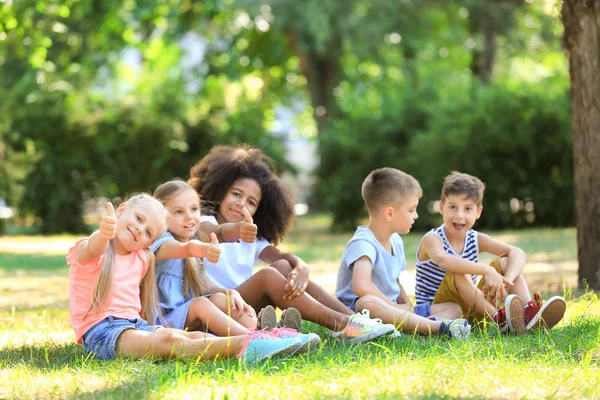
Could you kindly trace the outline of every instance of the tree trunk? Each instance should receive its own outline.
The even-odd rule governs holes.
[[[470,68],[474,76],[478,77],[482,83],[487,84],[491,79],[495,63],[497,48],[497,36],[500,29],[498,18],[500,18],[500,6],[493,1],[488,0],[485,5],[477,12],[473,12],[470,17],[469,22],[469,27],[470,33],[474,36],[482,36],[482,44],[481,48],[474,48],[472,52],[472,56]]]
[[[307,80],[307,84],[317,128],[319,135],[325,131],[328,119],[337,113],[336,101],[333,96],[333,90],[339,83],[341,67],[342,46],[341,39],[335,35],[329,42],[328,50],[326,54],[320,54],[316,49],[313,38],[304,37],[303,43],[301,43],[297,33],[291,32],[287,34],[288,40],[294,52],[298,57],[300,62],[300,69]]]
[[[577,234],[579,269],[579,284],[581,288],[587,286],[596,291],[600,291],[600,84],[600,0],[563,0],[562,19],[565,28],[563,44],[569,55],[569,64],[571,87],[574,173],[575,211]]]

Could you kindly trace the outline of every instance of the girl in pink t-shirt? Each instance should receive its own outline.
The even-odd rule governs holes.
[[[116,213],[111,203],[107,203],[108,215],[104,217],[98,230],[88,238],[79,241],[69,251],[67,262],[70,266],[70,318],[79,343],[83,343],[86,350],[101,359],[113,359],[119,356],[139,358],[145,356],[168,358],[182,356],[205,357],[211,359],[236,355],[251,364],[270,356],[292,354],[302,345],[298,338],[276,338],[263,332],[250,332],[245,335],[222,338],[200,332],[188,332],[181,330],[149,325],[147,321],[154,321],[158,309],[153,255],[148,246],[166,230],[166,210],[160,202],[145,193],[132,197],[117,208]]]

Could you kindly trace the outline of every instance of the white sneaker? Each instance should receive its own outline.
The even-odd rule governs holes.
[[[346,341],[351,344],[365,342],[395,331],[395,327],[391,324],[383,324],[379,318],[370,318],[369,310],[364,309],[361,313],[356,313],[348,317],[348,322],[345,328],[338,332],[330,331],[332,337],[339,338]]]

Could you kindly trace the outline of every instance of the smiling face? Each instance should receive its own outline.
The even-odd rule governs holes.
[[[166,224],[164,219],[164,215],[160,214],[152,204],[138,204],[129,207],[127,203],[122,203],[117,209],[117,224],[115,240],[115,247],[118,254],[126,254],[149,247],[166,229]]]
[[[200,202],[199,197],[195,191],[190,189],[183,189],[173,196],[165,203],[165,207],[168,211],[167,223],[168,229],[179,241],[186,242],[193,238],[199,228],[201,214],[200,209]]]
[[[218,214],[217,218],[219,223],[236,223],[242,221],[244,218],[242,210],[244,206],[248,209],[250,215],[254,215],[258,208],[262,197],[262,192],[260,186],[254,179],[248,178],[242,178],[234,181],[232,185],[222,200],[219,205]]]
[[[443,216],[446,231],[449,235],[457,237],[464,237],[467,231],[472,228],[476,221],[480,217],[483,207],[477,204],[474,199],[470,198],[463,194],[452,194],[447,196],[443,202],[440,202],[440,210]]]

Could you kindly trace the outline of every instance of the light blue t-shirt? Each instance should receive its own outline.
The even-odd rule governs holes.
[[[398,281],[400,274],[406,267],[405,253],[402,240],[398,234],[394,233],[390,238],[393,255],[386,251],[376,238],[371,230],[366,226],[360,226],[346,246],[338,272],[336,290],[336,297],[347,306],[352,308],[357,297],[353,289],[352,280],[354,263],[363,256],[369,257],[372,264],[372,281],[385,296],[395,303],[400,293]]]
[[[167,325],[182,329],[187,315],[187,310],[189,306],[188,302],[193,299],[189,290],[187,296],[184,296],[183,290],[184,274],[184,259],[180,258],[173,258],[169,259],[156,261],[156,278],[158,289],[160,305],[162,312],[171,323]],[[167,232],[154,241],[150,248],[154,253],[168,240],[176,240],[171,233]]]

